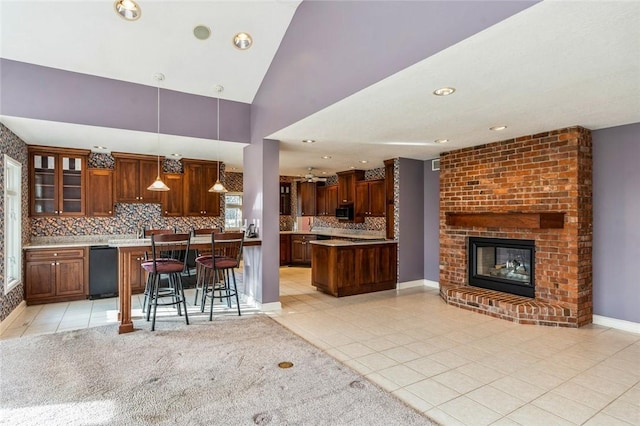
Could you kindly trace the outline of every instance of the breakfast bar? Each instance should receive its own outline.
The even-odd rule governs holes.
[[[131,304],[132,288],[134,283],[144,282],[140,265],[140,253],[151,250],[151,239],[146,237],[141,239],[118,239],[109,241],[109,246],[117,248],[118,254],[118,276],[119,308],[118,319],[120,323],[118,330],[120,334],[134,331],[132,319],[132,308]],[[260,280],[260,276],[258,268],[253,267],[255,260],[259,258],[259,252],[261,244],[261,239],[245,239],[244,243],[243,262],[245,286],[245,291],[253,292]],[[194,249],[211,250],[211,238],[207,236],[196,236],[191,239],[190,248]],[[246,296],[253,297],[252,293]]]

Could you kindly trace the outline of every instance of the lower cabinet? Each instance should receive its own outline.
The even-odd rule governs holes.
[[[291,262],[291,234],[280,234],[280,266],[289,265]]]
[[[85,299],[88,295],[88,257],[86,248],[27,250],[25,254],[25,299],[28,304],[35,304],[68,301]]]
[[[310,241],[316,240],[318,236],[312,235],[297,235],[293,234],[295,235],[291,235],[291,263],[299,265],[311,265],[311,246]]]

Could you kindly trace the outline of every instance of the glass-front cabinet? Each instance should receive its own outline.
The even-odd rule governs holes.
[[[51,148],[45,150],[30,149],[31,201],[31,216],[81,216],[85,214],[85,174],[88,152],[84,150],[63,150]]]

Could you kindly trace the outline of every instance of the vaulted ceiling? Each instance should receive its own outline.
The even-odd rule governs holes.
[[[382,160],[399,156],[424,160],[437,157],[439,152],[574,125],[595,129],[640,122],[640,1],[545,1],[532,6],[285,127],[263,136],[281,141],[280,174],[303,174],[309,166],[331,174],[353,166],[364,169],[382,166]],[[295,1],[141,1],[142,15],[138,21],[128,22],[115,15],[112,1],[1,1],[1,58],[155,87],[154,73],[164,73],[163,88],[206,97],[216,97],[215,85],[225,86],[220,98],[252,104],[301,2]],[[148,133],[7,115],[0,111],[0,121],[29,144],[54,145],[91,148],[103,144],[113,151],[131,151],[154,154],[155,147]],[[242,170],[242,144],[223,141],[221,150],[209,140],[190,137],[163,135],[164,152],[177,152],[186,157],[215,158],[218,154],[229,166]],[[240,30],[252,34],[255,46],[243,52],[233,47],[230,39]],[[211,29],[211,37],[202,41],[194,37],[193,28],[202,24]],[[455,93],[446,97],[433,96],[433,90],[443,86],[456,87]],[[378,49],[408,49],[412,46],[395,46],[381,44]],[[495,125],[507,125],[500,133],[488,130]],[[298,42],[304,47],[304,35],[296,34]],[[302,144],[302,139],[315,139],[315,144]],[[289,91],[300,90],[291,80]],[[444,145],[433,142],[439,139],[449,139]],[[429,16],[424,16],[424,25],[430,25]]]

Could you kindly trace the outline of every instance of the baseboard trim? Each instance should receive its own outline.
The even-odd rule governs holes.
[[[273,302],[265,303],[255,302],[258,309],[263,312],[269,312],[278,311],[282,309],[281,303],[279,302]]]
[[[423,279],[419,279],[421,280],[416,280],[403,282],[397,284],[397,289],[404,289],[416,287],[420,287],[424,286],[432,288],[439,289],[439,283],[434,281]]]
[[[8,329],[13,322],[26,308],[26,302],[23,300],[4,320],[0,322],[0,334],[4,333],[5,330]]]
[[[592,320],[593,324],[613,328],[624,331],[640,334],[640,323],[617,319],[598,315],[593,315]]]

